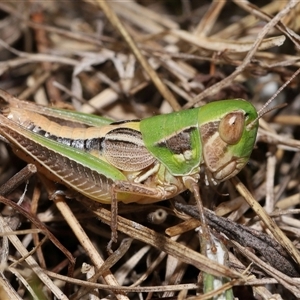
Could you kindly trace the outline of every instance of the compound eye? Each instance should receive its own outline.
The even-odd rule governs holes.
[[[219,125],[219,133],[222,140],[228,144],[231,145],[238,143],[242,136],[244,129],[245,122],[244,113],[240,111],[235,111],[237,112],[233,112],[229,113],[222,118]]]

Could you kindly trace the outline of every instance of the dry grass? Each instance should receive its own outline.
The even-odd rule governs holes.
[[[31,166],[14,177],[9,194],[7,185],[0,188],[2,206],[0,225],[2,235],[0,258],[1,264],[0,299],[87,299],[87,293],[93,294],[94,299],[208,299],[221,291],[214,291],[204,296],[202,291],[204,272],[231,278],[222,289],[232,289],[235,297],[241,299],[300,299],[300,256],[298,251],[300,200],[299,188],[300,110],[297,76],[276,98],[271,106],[287,103],[287,107],[277,109],[267,114],[261,119],[257,143],[249,163],[239,175],[241,182],[235,178],[216,187],[202,186],[202,196],[207,210],[207,218],[211,229],[222,243],[227,259],[223,266],[200,254],[198,236],[194,230],[199,224],[193,207],[188,205],[190,194],[186,192],[173,201],[166,201],[152,205],[120,205],[118,221],[119,241],[114,247],[117,251],[109,257],[106,248],[111,233],[109,209],[77,195],[77,201],[56,193],[59,187],[41,176],[37,176]],[[259,8],[244,1],[130,1],[87,1],[45,1],[1,2],[0,42],[1,60],[0,64],[1,88],[23,99],[32,100],[40,104],[70,108],[89,113],[95,113],[117,120],[143,118],[199,106],[214,100],[233,98],[243,98],[251,101],[258,110],[299,67],[299,20],[300,6],[292,1],[255,1]],[[4,143],[0,143],[0,182],[5,183],[25,165],[15,157]],[[167,218],[161,223],[154,222],[161,217]],[[23,203],[16,204],[22,197]]]

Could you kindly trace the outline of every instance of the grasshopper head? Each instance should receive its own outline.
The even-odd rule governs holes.
[[[201,109],[201,117],[199,113],[199,127],[202,143],[203,162],[210,178],[216,182],[220,182],[230,178],[237,174],[247,163],[253,148],[255,142],[258,126],[257,114],[256,110],[252,104],[242,99],[236,99],[232,100],[227,100],[209,103]],[[247,125],[254,121],[250,126]]]

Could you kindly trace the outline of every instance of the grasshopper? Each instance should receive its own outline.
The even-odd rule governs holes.
[[[198,202],[200,201],[198,182],[200,178],[200,168],[203,168],[207,181],[215,184],[227,180],[238,173],[248,161],[256,139],[259,118],[255,107],[250,103],[241,99],[225,100],[209,103],[199,108],[162,115],[155,116],[141,120],[135,120],[118,122],[92,115],[41,106],[17,99],[1,89],[0,96],[4,101],[0,116],[0,134],[8,140],[14,152],[22,159],[37,166],[38,171],[50,179],[59,182],[93,200],[108,204],[114,200],[124,202],[151,203],[171,198],[188,189],[194,194]],[[200,213],[204,222],[203,207]]]

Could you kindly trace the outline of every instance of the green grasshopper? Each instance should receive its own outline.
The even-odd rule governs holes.
[[[209,103],[201,107],[165,115],[160,115],[140,120],[118,122],[92,115],[40,106],[29,102],[22,101],[0,90],[0,96],[4,101],[0,118],[0,134],[8,140],[15,153],[22,159],[36,165],[39,172],[54,181],[61,183],[93,200],[108,204],[114,201],[145,203],[151,203],[171,198],[188,189],[194,193],[196,199],[200,204],[200,198],[198,182],[200,178],[200,170],[202,166],[208,182],[219,183],[236,175],[247,163],[254,145],[258,128],[258,113],[252,104],[242,99],[226,100]],[[204,223],[203,208],[200,207],[201,218]]]
[[[258,126],[257,113],[252,104],[242,99],[226,100],[209,103],[202,107],[169,114],[156,116],[141,120],[116,122],[97,116],[41,106],[20,100],[0,90],[0,95],[7,103],[0,116],[0,134],[8,140],[16,154],[26,161],[35,163],[39,171],[57,182],[60,182],[93,200],[106,204],[111,203],[112,193],[115,193],[116,199],[125,203],[135,202],[142,203],[151,203],[171,198],[187,189],[192,189],[193,182],[197,183],[200,176],[200,167],[204,165],[207,178],[216,184],[235,176],[247,163],[255,142]],[[60,124],[71,121],[72,127]],[[83,123],[88,128],[81,128]]]

